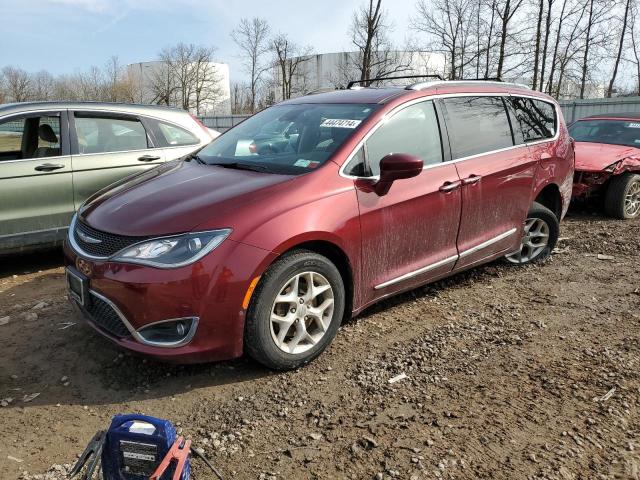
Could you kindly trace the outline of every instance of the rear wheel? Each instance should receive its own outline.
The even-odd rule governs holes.
[[[510,263],[523,265],[524,264],[541,262],[548,258],[551,252],[556,245],[559,234],[559,220],[552,211],[540,204],[534,202],[525,222],[524,233],[519,250],[505,257]]]
[[[345,306],[345,290],[341,276],[335,265],[325,257],[309,251],[299,250],[288,254],[273,264],[262,277],[253,295],[247,314],[245,333],[245,347],[248,354],[257,361],[270,368],[280,370],[294,369],[313,360],[329,345],[335,336],[342,320]]]
[[[631,219],[640,216],[640,175],[636,174],[626,173],[618,176],[615,176],[611,179],[605,195],[604,207],[607,214],[612,217],[622,219]]]

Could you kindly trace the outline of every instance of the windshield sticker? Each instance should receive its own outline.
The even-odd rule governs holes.
[[[342,119],[325,119],[320,126],[322,127],[339,128],[355,129],[361,122],[360,120]]]
[[[318,161],[314,161],[303,159],[298,159],[294,164],[294,166],[298,167],[309,168],[315,168],[321,163]]]
[[[628,123],[627,126],[629,128],[640,128],[640,123]]]

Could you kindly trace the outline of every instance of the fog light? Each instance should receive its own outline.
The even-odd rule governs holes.
[[[194,337],[197,327],[198,321],[198,317],[193,317],[160,321],[146,326],[137,331],[137,339],[142,343],[154,346],[173,348],[187,344]]]

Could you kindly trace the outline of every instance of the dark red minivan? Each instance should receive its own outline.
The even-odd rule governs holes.
[[[246,353],[270,368],[295,368],[317,357],[333,339],[344,317],[354,315],[381,299],[503,256],[517,265],[544,260],[557,242],[560,222],[571,199],[574,160],[573,147],[558,105],[552,98],[516,85],[488,82],[424,82],[403,88],[358,88],[302,97],[270,107],[228,131],[198,153],[120,182],[90,198],[74,218],[65,247],[69,295],[97,330],[125,348],[164,359],[187,362],[229,359]]]

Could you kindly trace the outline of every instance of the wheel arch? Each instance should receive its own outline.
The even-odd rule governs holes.
[[[279,253],[277,259],[295,250],[307,250],[326,257],[336,266],[342,278],[345,289],[345,319],[350,317],[353,310],[354,294],[354,271],[352,263],[349,257],[342,247],[336,243],[326,239],[302,239],[295,243],[288,243]],[[266,270],[271,265],[267,265]]]
[[[563,200],[559,186],[553,183],[549,183],[542,188],[536,195],[533,201],[546,207],[553,212],[559,220],[561,219],[563,210]]]

